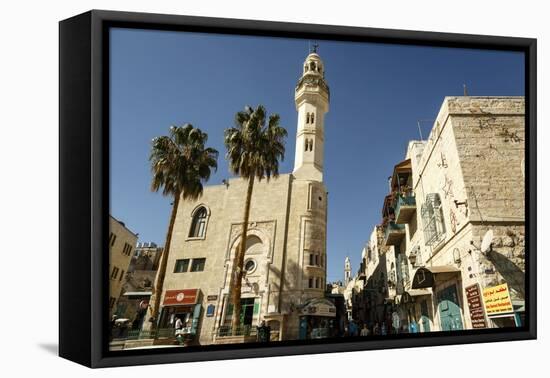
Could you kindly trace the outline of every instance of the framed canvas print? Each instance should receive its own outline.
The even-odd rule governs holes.
[[[91,367],[99,367],[529,339],[536,338],[536,148],[536,41],[532,39],[101,11],[92,11],[60,22],[60,356]]]

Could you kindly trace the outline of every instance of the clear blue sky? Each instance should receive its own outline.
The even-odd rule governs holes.
[[[234,114],[246,105],[264,104],[268,111],[278,113],[289,134],[286,157],[279,170],[285,174],[293,169],[297,114],[294,103],[294,88],[301,74],[303,62],[308,53],[309,40],[137,30],[114,29],[111,34],[111,213],[139,235],[139,241],[153,241],[163,245],[170,211],[170,200],[157,193],[150,192],[150,169],[148,159],[151,138],[167,134],[169,126],[190,123],[209,133],[209,144],[220,151],[219,168],[209,183],[216,184],[231,176],[224,155],[223,130],[233,125]],[[361,250],[375,224],[379,223],[382,201],[388,190],[387,179],[396,163],[403,159],[408,140],[419,139],[417,120],[435,118],[445,96],[462,95],[464,82],[470,95],[524,95],[524,66],[522,53],[325,41],[319,41],[319,53],[325,64],[326,78],[331,90],[330,111],[325,118],[325,181],[329,194],[327,254],[328,252],[328,281],[343,279],[344,256],[350,255],[354,273],[359,263]],[[425,137],[433,125],[424,121],[422,131]]]

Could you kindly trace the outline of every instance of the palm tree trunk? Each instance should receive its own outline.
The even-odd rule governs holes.
[[[165,243],[161,257],[154,285],[154,298],[150,298],[153,303],[151,315],[153,319],[152,327],[154,330],[158,326],[159,316],[160,300],[162,296],[163,286],[166,270],[168,257],[174,225],[181,193],[177,192],[174,196],[174,200],[170,217],[169,225],[166,236]]]
[[[233,334],[235,335],[240,325],[241,307],[241,291],[243,272],[244,254],[245,256],[248,226],[251,201],[254,183],[254,177],[249,178],[244,212],[242,233],[240,245],[235,257],[232,278],[233,278],[232,293],[233,310],[232,319],[232,326]]]

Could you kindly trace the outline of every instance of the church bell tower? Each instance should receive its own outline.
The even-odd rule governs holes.
[[[346,287],[351,280],[351,262],[348,255],[347,257],[346,255],[345,264],[344,274],[345,282],[344,284]]]
[[[317,45],[314,45],[313,51],[307,57],[303,66],[303,73],[295,89],[295,101],[298,118],[296,141],[295,163],[293,174],[297,179],[301,179],[322,182],[323,176],[324,134],[324,117],[329,109],[329,88],[325,81],[324,65],[320,57],[317,53]]]

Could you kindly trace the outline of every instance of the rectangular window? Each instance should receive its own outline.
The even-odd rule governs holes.
[[[116,279],[117,276],[119,271],[119,268],[115,267],[113,267],[111,275],[111,279]]]
[[[315,265],[320,266],[319,260],[319,256],[317,253],[315,256]]]
[[[311,210],[312,206],[312,185],[310,182],[308,185],[308,193],[307,206],[307,210]]]
[[[121,270],[120,277],[119,276],[119,281],[122,281],[124,274],[124,270]]]
[[[204,271],[205,265],[205,258],[196,258],[192,260],[191,268],[190,272],[195,272]]]
[[[314,283],[313,282],[313,278],[309,278],[308,286],[309,288],[313,288]]]
[[[131,244],[125,243],[124,247],[123,252],[125,255],[130,256],[131,254],[132,246],[130,245]]]
[[[309,258],[309,263],[310,267],[312,265],[314,265],[314,254],[312,253],[310,253]]]
[[[187,272],[189,267],[189,264],[190,260],[188,259],[177,259],[176,262],[174,270],[174,273],[180,273]]]
[[[109,301],[109,305],[111,309],[113,308],[116,301],[116,298],[114,297],[110,297]]]
[[[116,240],[116,236],[115,234],[111,232],[110,235],[109,240],[111,248],[114,244]]]

